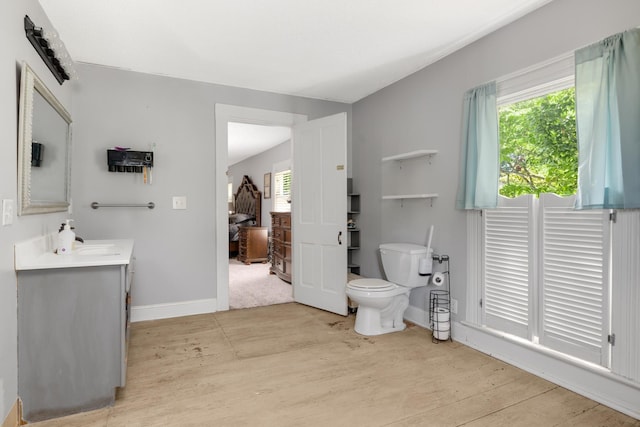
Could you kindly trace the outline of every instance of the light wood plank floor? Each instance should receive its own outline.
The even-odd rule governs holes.
[[[113,407],[29,425],[36,427],[199,426],[621,426],[640,426],[640,422],[542,379],[457,343],[432,343],[428,331],[414,326],[402,332],[375,337],[359,336],[353,330],[354,316],[346,318],[292,303],[281,305],[138,323],[132,326],[127,387],[120,391]]]

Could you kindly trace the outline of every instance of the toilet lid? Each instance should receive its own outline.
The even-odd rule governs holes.
[[[368,279],[359,279],[351,281],[347,284],[350,288],[355,289],[369,291],[384,291],[393,289],[397,286],[390,282],[384,280],[378,279],[370,278]]]

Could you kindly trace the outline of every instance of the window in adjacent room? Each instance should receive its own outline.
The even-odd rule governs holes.
[[[273,209],[277,212],[291,212],[291,170],[289,169],[274,173],[274,196]]]
[[[229,213],[233,213],[235,210],[234,202],[233,185],[233,177],[229,175],[228,180],[228,209]]]

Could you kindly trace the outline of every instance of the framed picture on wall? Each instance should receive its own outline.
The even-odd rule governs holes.
[[[271,197],[271,173],[265,173],[264,176],[264,192],[263,190],[264,199],[270,199]]]

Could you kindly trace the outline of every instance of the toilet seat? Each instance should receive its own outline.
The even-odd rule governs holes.
[[[384,280],[372,278],[367,278],[363,279],[358,279],[348,282],[347,286],[352,289],[357,290],[371,292],[379,292],[388,291],[397,288],[397,285],[393,283]]]

